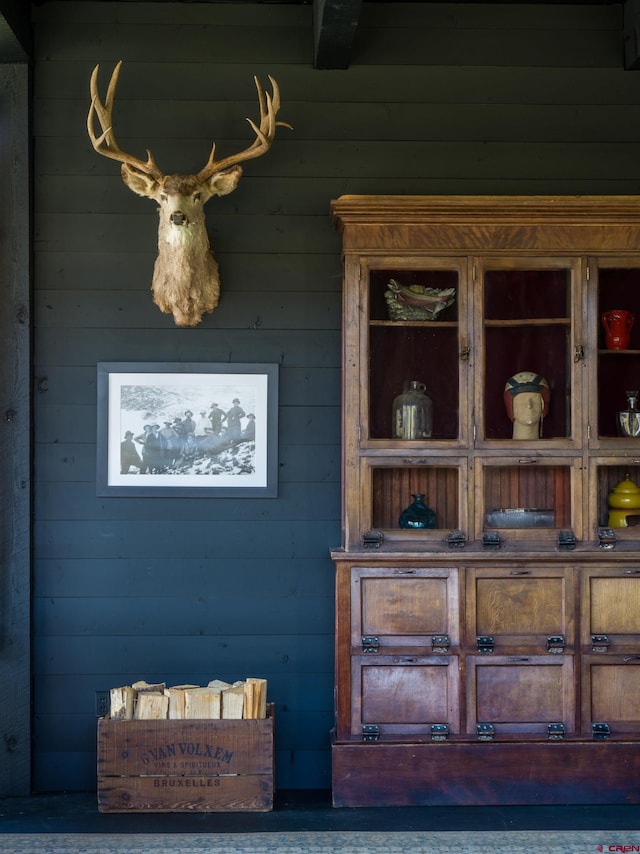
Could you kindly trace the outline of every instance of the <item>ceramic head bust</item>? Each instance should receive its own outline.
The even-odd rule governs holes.
[[[539,439],[542,434],[542,426],[543,420],[548,411],[550,398],[550,388],[546,379],[536,372],[524,371],[515,374],[506,381],[503,397],[508,416],[513,423],[512,439]]]

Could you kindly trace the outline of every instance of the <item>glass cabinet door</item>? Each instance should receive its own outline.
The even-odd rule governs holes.
[[[475,383],[475,419],[477,443],[516,440],[528,444],[540,440],[566,446],[568,439],[578,439],[582,423],[576,424],[575,413],[581,411],[581,384],[573,381],[574,366],[582,360],[584,350],[580,337],[580,318],[574,313],[581,304],[581,263],[579,259],[556,258],[536,259],[503,258],[477,260],[474,264],[476,295],[476,340],[482,342],[482,380]]]
[[[597,362],[597,376],[595,382],[596,400],[591,414],[596,426],[591,435],[592,445],[613,448],[625,445],[635,453],[640,452],[640,413],[635,416],[635,411],[640,409],[640,267],[630,267],[628,259],[590,260],[589,266],[595,283],[595,295],[593,303],[592,330],[596,342]]]
[[[479,496],[476,506],[477,514],[475,536],[480,539],[485,531],[496,531],[507,540],[530,539],[556,539],[559,530],[571,530],[580,540],[583,535],[582,503],[580,499],[582,482],[582,459],[579,455],[549,456],[541,457],[524,451],[516,458],[502,457],[487,457],[476,460],[475,481]]]
[[[466,259],[412,259],[409,267],[406,259],[385,259],[364,270],[364,291],[361,295],[361,304],[368,316],[366,351],[368,356],[363,367],[367,374],[361,378],[363,398],[361,416],[362,439],[400,447],[415,443],[420,447],[427,441],[459,444],[466,432],[466,419],[462,418],[460,404],[466,394],[466,372],[469,353],[466,316]],[[407,406],[402,407],[401,395],[407,399]]]

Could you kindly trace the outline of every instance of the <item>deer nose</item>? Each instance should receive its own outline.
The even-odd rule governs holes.
[[[170,219],[171,223],[178,226],[182,226],[187,224],[187,218],[185,214],[181,211],[175,211],[170,215]]]

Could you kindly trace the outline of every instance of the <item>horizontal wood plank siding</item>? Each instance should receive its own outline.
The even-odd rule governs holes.
[[[329,200],[345,193],[534,194],[639,193],[640,89],[637,76],[623,70],[622,6],[365,3],[349,70],[314,71],[311,6],[261,3],[78,3],[68,0],[35,7],[34,127],[35,131],[34,462],[34,790],[85,790],[95,785],[95,691],[143,678],[179,682],[266,676],[276,708],[276,788],[321,788],[330,786],[329,738],[333,704],[333,569],[328,550],[340,544],[340,438],[341,280],[340,241],[329,220]],[[280,366],[279,496],[275,500],[104,498],[95,495],[96,363],[101,362],[277,362]],[[207,204],[207,228],[222,271],[221,305],[195,329],[179,329],[153,305],[149,290],[158,235],[155,205],[132,194],[122,183],[116,163],[95,155],[85,134],[89,74],[99,61],[102,90],[117,60],[124,62],[115,109],[120,146],[141,156],[150,147],[164,171],[193,172],[203,167],[214,139],[221,157],[250,144],[252,133],[244,118],[258,113],[252,76],[273,74],[282,88],[282,116],[295,130],[280,129],[271,152],[247,164],[236,192]]]

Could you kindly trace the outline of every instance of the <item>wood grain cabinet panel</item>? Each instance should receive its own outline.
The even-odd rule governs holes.
[[[445,637],[447,645],[457,647],[459,642],[459,597],[457,568],[388,567],[383,568],[357,567],[352,570],[352,644],[354,648],[367,644],[379,647],[405,647],[431,651],[434,645],[442,647]]]
[[[575,694],[573,680],[573,656],[518,656],[503,656],[467,657],[467,700],[468,716],[467,733],[477,736],[477,726],[482,723],[493,725],[496,736],[516,734],[523,736],[537,735],[547,737],[549,724],[559,723],[563,725],[567,734],[575,732]]]
[[[334,804],[342,806],[433,804],[640,803],[640,512],[611,514],[610,493],[627,477],[640,488],[640,440],[621,429],[618,413],[627,408],[627,391],[638,388],[640,373],[640,197],[345,196],[331,203],[343,250],[343,537],[332,553],[336,568],[335,725],[332,735]],[[629,341],[620,347],[606,331],[602,316],[614,308],[635,314]],[[401,514],[417,494],[431,510],[428,524],[407,524]],[[419,389],[430,401],[405,398],[408,388]]]
[[[624,565],[586,570],[583,574],[582,583],[582,645],[586,651],[613,652],[623,649],[631,649],[640,652],[640,565]]]
[[[573,568],[553,566],[527,566],[515,564],[511,566],[473,567],[467,570],[466,610],[467,616],[467,646],[478,645],[478,638],[490,638],[495,650],[508,649],[514,652],[523,650],[561,654],[575,647],[575,600]]]
[[[606,724],[609,729],[609,737],[616,737],[633,735],[640,739],[640,654],[636,655],[600,655],[584,656],[582,662],[582,687],[583,693],[582,728],[585,734],[592,734],[594,724]]]
[[[352,734],[363,736],[363,725],[379,726],[380,738],[428,735],[432,725],[445,724],[454,733],[459,732],[459,677],[457,657],[443,656],[354,656],[352,663],[353,681],[352,695],[353,699]]]

